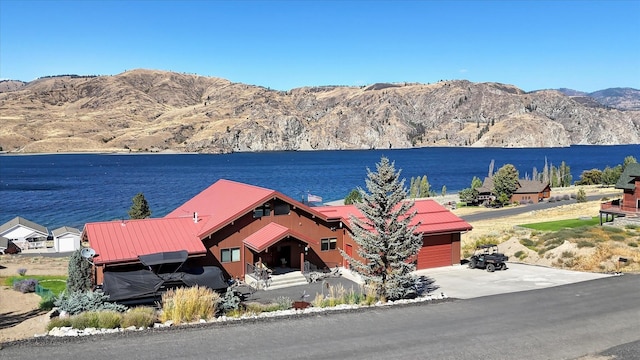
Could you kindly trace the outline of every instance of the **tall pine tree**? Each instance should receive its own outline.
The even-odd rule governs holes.
[[[81,251],[76,249],[72,254],[69,260],[68,267],[68,274],[66,290],[68,293],[79,292],[85,292],[91,289],[92,284],[91,277],[91,264],[81,256]]]
[[[352,216],[351,221],[354,241],[358,244],[358,255],[364,260],[360,261],[341,251],[342,255],[348,260],[353,271],[362,276],[366,285],[373,289],[378,296],[384,299],[393,300],[409,297],[415,295],[415,279],[411,272],[415,270],[415,259],[422,245],[422,234],[416,234],[417,225],[410,226],[411,221],[416,213],[412,211],[413,201],[403,201],[406,197],[406,191],[404,187],[404,180],[399,181],[400,171],[395,171],[394,163],[390,163],[386,157],[382,157],[380,162],[376,164],[377,172],[371,172],[368,168],[366,183],[368,193],[361,189],[363,201],[355,204],[364,216],[362,220]]]
[[[132,200],[133,203],[128,213],[131,219],[142,219],[147,218],[151,216],[151,211],[149,207],[148,203],[143,194],[144,193],[137,193]]]

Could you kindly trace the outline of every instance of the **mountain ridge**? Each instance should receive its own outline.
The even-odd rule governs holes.
[[[248,151],[397,148],[433,146],[517,147],[552,147],[576,144],[640,144],[640,110],[616,110],[608,105],[587,104],[581,96],[567,96],[558,90],[542,90],[528,93],[512,85],[496,83],[473,83],[466,80],[441,81],[433,84],[401,83],[378,83],[362,87],[340,86],[304,87],[283,91],[233,82],[219,78],[154,70],[138,69],[111,76],[89,76],[67,75],[41,78],[0,94],[0,145],[4,151],[41,152],[72,151],[175,151],[213,153]],[[609,92],[601,97],[616,97]]]

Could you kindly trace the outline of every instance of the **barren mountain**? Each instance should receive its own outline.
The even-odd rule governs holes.
[[[432,84],[375,84],[365,87],[305,87],[283,92],[216,78],[149,70],[133,70],[114,76],[58,76],[39,79],[14,90],[0,93],[0,146],[6,151],[39,152],[74,151],[161,151],[166,150],[215,153],[244,151],[342,149],[401,148],[424,146],[533,147],[567,146],[573,144],[619,144],[640,143],[640,111],[623,111],[602,107],[587,106],[557,91],[550,90],[527,93],[513,86],[495,83],[473,83],[466,81],[443,81]]]
[[[588,106],[597,107],[602,106],[614,108],[621,110],[640,110],[640,90],[629,88],[611,88],[588,93],[565,88],[560,88],[558,91]]]
[[[0,80],[0,93],[9,91],[13,91],[18,89],[26,85],[26,83],[21,81],[15,80]]]

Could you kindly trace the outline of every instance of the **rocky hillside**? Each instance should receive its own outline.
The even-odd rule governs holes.
[[[621,111],[604,107],[587,106],[557,91],[549,90],[527,93],[513,86],[495,83],[473,83],[466,81],[444,81],[432,84],[375,84],[364,87],[306,87],[284,92],[209,77],[150,70],[133,70],[114,76],[58,76],[39,79],[12,90],[0,93],[0,145],[4,151],[36,152],[77,151],[175,151],[218,153],[244,151],[341,149],[403,148],[425,146],[528,147],[567,146],[573,144],[619,144],[640,143],[640,111]]]
[[[573,99],[589,106],[597,107],[602,106],[619,109],[620,110],[640,110],[640,90],[629,88],[611,88],[588,93],[578,91],[570,89],[563,88],[557,90],[562,93],[573,98]]]

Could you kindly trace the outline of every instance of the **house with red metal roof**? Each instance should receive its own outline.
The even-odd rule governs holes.
[[[219,180],[162,218],[91,223],[86,224],[82,236],[97,253],[93,260],[96,267],[96,284],[101,284],[103,271],[119,270],[141,266],[137,256],[154,253],[184,250],[188,251],[188,260],[192,265],[220,267],[227,278],[242,278],[253,273],[256,264],[272,269],[279,268],[302,270],[307,266],[322,268],[343,267],[348,266],[339,250],[343,249],[348,254],[357,256],[357,245],[352,238],[350,228],[350,216],[363,217],[357,208],[351,205],[311,207],[276,191],[227,180]],[[413,209],[418,212],[413,221],[420,224],[418,230],[424,236],[424,245],[416,260],[418,269],[460,264],[460,234],[472,229],[470,225],[433,200],[416,200]]]

